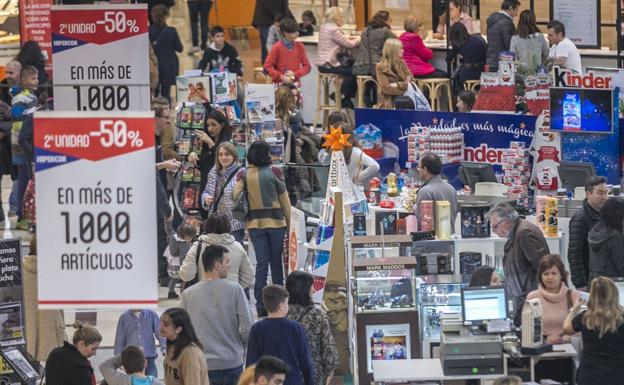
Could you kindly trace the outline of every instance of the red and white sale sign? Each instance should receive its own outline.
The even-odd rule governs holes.
[[[20,0],[19,5],[20,31],[20,39],[22,44],[29,40],[36,41],[42,50],[46,60],[46,72],[51,75],[52,65],[51,67],[52,55],[50,13],[50,8],[53,3],[53,0]]]
[[[150,92],[148,52],[149,43],[148,30],[147,5],[141,4],[123,4],[103,5],[60,5],[51,7],[51,21],[55,106],[55,110],[86,111],[150,111]]]
[[[39,307],[43,309],[58,308],[141,308],[157,306],[156,216],[156,189],[154,118],[152,112],[118,113],[37,112],[34,119],[35,137],[37,227],[39,249],[38,268],[38,281]]]

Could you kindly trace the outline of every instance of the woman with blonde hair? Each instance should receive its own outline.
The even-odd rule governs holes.
[[[586,311],[578,312],[584,302],[581,298],[577,301],[564,321],[563,332],[570,335],[581,331],[584,349],[577,375],[577,385],[591,385],[595,384],[608,385],[616,385],[621,384],[624,377],[624,368],[622,364],[624,356],[624,309],[619,302],[619,292],[617,287],[611,279],[602,276],[595,278],[592,282]]]
[[[376,64],[376,73],[380,91],[378,106],[381,108],[390,109],[394,108],[393,100],[395,97],[405,95],[412,79],[412,74],[403,60],[403,45],[400,40],[393,38],[386,40],[383,47],[381,61]]]

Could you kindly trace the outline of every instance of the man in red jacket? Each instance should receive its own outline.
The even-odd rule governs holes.
[[[271,77],[275,83],[291,83],[298,82],[301,77],[309,73],[311,69],[303,44],[294,40],[298,37],[298,25],[294,19],[284,19],[280,24],[280,30],[284,38],[273,46],[264,64],[264,68]]]

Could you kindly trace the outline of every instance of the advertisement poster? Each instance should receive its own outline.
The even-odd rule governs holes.
[[[5,239],[0,242],[0,347],[25,344],[24,335],[24,328],[22,302],[23,297],[22,293],[21,262],[21,243],[19,239]]]
[[[276,120],[274,108],[275,104],[275,89],[273,84],[254,84],[248,83],[245,88],[245,106],[247,113],[247,118],[249,123],[257,123]]]
[[[37,112],[34,119],[35,135],[35,174],[38,191],[45,192],[36,196],[39,256],[38,261],[38,292],[40,309],[80,308],[97,309],[113,309],[157,307],[157,267],[153,260],[156,253],[156,190],[154,118],[153,112],[113,113]]]
[[[51,21],[55,109],[70,111],[150,111],[150,96],[147,5],[134,5],[121,4],[101,5],[63,5],[51,7]]]
[[[379,360],[402,360],[411,359],[411,355],[410,324],[391,324],[389,325],[366,325],[367,355],[367,359],[368,373],[372,373],[372,361]]]
[[[211,73],[213,98],[215,103],[222,103],[234,100],[236,100],[237,96],[237,76],[235,73],[223,72],[215,72]]]
[[[289,260],[288,269],[289,273],[303,268],[305,264],[306,254],[306,249],[304,245],[306,241],[305,220],[305,213],[295,207],[291,207],[291,214],[289,226],[289,241],[288,256]]]
[[[551,2],[551,12],[553,20],[558,20],[564,24],[566,31],[565,35],[579,48],[600,48],[599,33],[600,24],[599,26],[600,11],[599,0],[555,0]]]
[[[19,5],[20,29],[20,39],[22,43],[31,40],[38,43],[46,60],[46,72],[51,76],[52,66],[52,54],[51,33],[50,8],[53,3],[53,0],[20,0],[18,4]]]
[[[210,103],[210,92],[211,80],[210,76],[186,77],[180,76],[176,78],[176,99],[179,104],[186,103]]]

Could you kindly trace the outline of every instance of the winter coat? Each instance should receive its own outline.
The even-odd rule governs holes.
[[[256,4],[252,24],[255,28],[262,27],[269,27],[273,25],[276,14],[282,14],[283,18],[288,18],[295,19],[290,10],[288,0],[256,0]]]
[[[199,165],[201,178],[200,181],[200,186],[206,186],[208,179],[208,175],[211,169],[214,167],[216,159],[216,151],[221,143],[230,141],[232,136],[231,131],[227,131],[223,130],[220,134],[218,138],[212,138],[214,142],[214,146],[210,147],[205,143],[202,144],[202,149],[199,158],[198,167]],[[206,128],[204,131],[208,133]]]
[[[408,83],[407,78],[413,75],[403,69],[397,70],[390,68],[383,68],[381,64],[377,62],[376,67],[376,75],[379,86],[378,105],[380,108],[389,109],[394,109],[393,98],[397,96],[404,95],[408,87]],[[397,88],[390,85],[394,83],[399,83]]]
[[[13,173],[13,168],[11,155],[12,151],[11,140],[11,133],[12,125],[10,113],[10,106],[1,100],[0,101],[0,175],[7,175]]]
[[[174,85],[179,72],[179,61],[176,52],[183,52],[183,46],[176,29],[172,27],[153,24],[149,28],[149,39],[155,51],[158,61],[159,83],[165,85]]]
[[[403,44],[404,52],[403,59],[411,73],[416,77],[430,74],[435,71],[435,67],[429,63],[433,56],[432,51],[425,46],[421,37],[417,33],[405,32],[398,38]]]
[[[621,254],[624,249],[624,234],[621,233],[610,227],[604,222],[601,219],[592,229],[589,233],[588,237],[589,249],[589,270],[588,285],[590,285],[592,280],[598,276],[613,277],[620,277],[624,276],[624,259]]]
[[[337,58],[337,54],[342,51],[354,48],[360,43],[356,40],[351,40],[345,35],[340,26],[339,26],[334,23],[326,23],[321,25],[319,33],[319,39],[315,64],[322,67],[337,67],[341,65]]]
[[[509,51],[510,47],[511,39],[515,32],[515,27],[512,18],[502,11],[498,11],[490,15],[487,20],[487,40],[488,44],[487,59],[487,63],[490,67],[490,71],[494,71],[498,69],[499,53],[503,51]]]
[[[517,314],[521,313],[521,308],[525,298],[528,293],[538,288],[537,273],[539,262],[543,256],[550,253],[548,245],[541,230],[535,225],[524,219],[517,219],[516,223],[513,227],[505,244],[503,264],[505,279],[505,287],[507,295],[507,300],[514,300],[514,312]]]
[[[382,51],[385,41],[389,38],[397,38],[388,27],[374,28],[369,27],[362,32],[360,44],[355,52],[353,70],[354,75],[365,75],[374,76],[375,74],[370,72],[375,70],[375,64],[379,63],[381,59]]]
[[[572,217],[569,224],[569,232],[568,257],[572,282],[576,288],[588,286],[589,265],[590,257],[588,238],[588,234],[600,219],[598,210],[596,210],[585,200],[581,209],[577,210]]]
[[[55,349],[50,353],[45,366],[46,370],[45,379],[46,385],[91,385],[95,381],[94,372],[89,360],[80,353],[75,346],[65,341],[63,346]]]
[[[255,272],[248,256],[241,244],[235,240],[233,236],[229,234],[204,234],[200,236],[198,241],[194,242],[183,261],[179,274],[180,278],[186,282],[190,281],[197,276],[201,282],[204,270],[202,259],[197,260],[198,250],[200,256],[207,245],[220,245],[228,249],[230,258],[229,269],[227,279],[239,283],[243,289],[251,286],[254,280]]]
[[[23,263],[23,288],[27,351],[38,361],[45,361],[52,350],[62,346],[67,337],[65,331],[65,327],[64,314],[62,310],[38,310],[37,267],[37,256],[33,255],[24,256]]]

